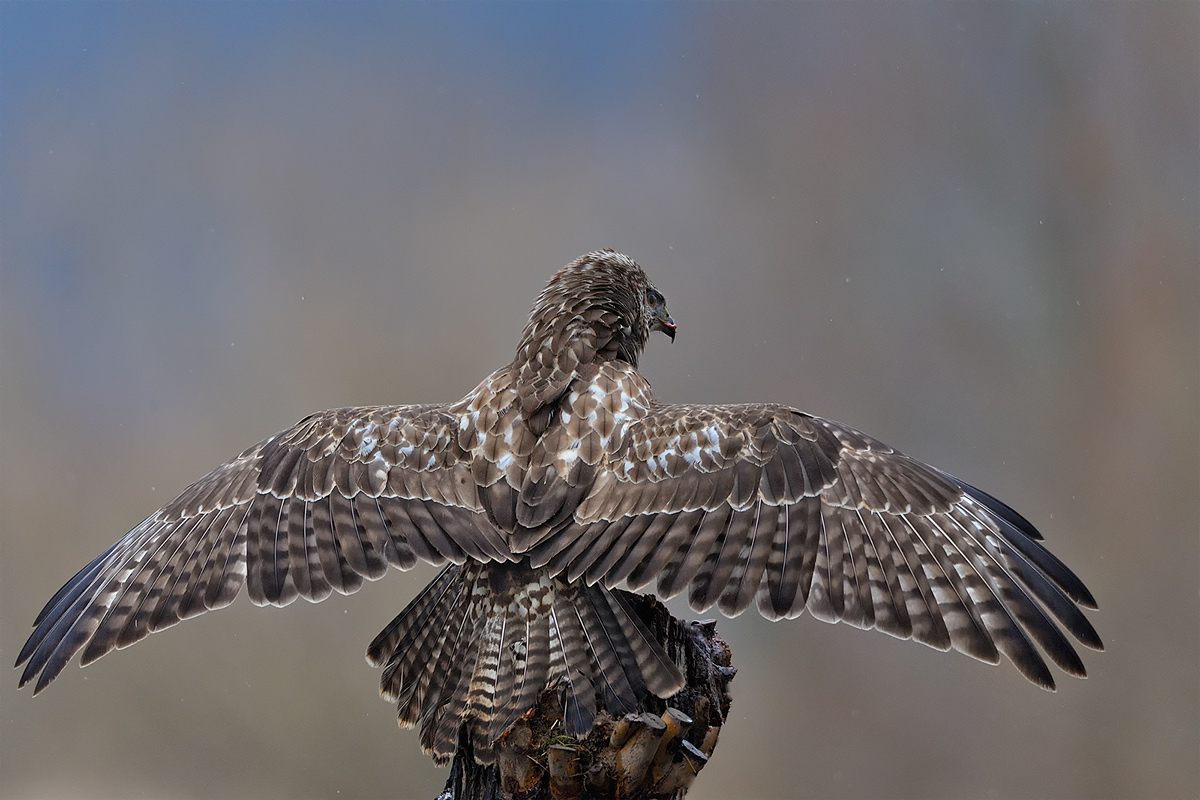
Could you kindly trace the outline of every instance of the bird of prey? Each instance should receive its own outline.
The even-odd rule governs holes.
[[[498,736],[550,686],[560,686],[568,732],[584,735],[600,707],[622,715],[650,693],[665,698],[683,686],[684,677],[615,588],[652,589],[666,599],[687,590],[691,608],[737,615],[753,605],[771,621],[809,614],[998,663],[1002,653],[1035,685],[1055,688],[1045,657],[1070,675],[1083,677],[1086,669],[1064,631],[1094,650],[1103,644],[1079,607],[1095,608],[1093,597],[1075,574],[1043,547],[1036,527],[1000,500],[851,428],[783,405],[681,405],[658,402],[637,364],[652,332],[677,333],[662,294],[629,256],[603,249],[584,255],[557,272],[537,299],[512,360],[454,404],[343,408],[315,414],[254,446],[193,484],[77,573],[44,607],[16,663],[39,693],[78,652],[84,665],[181,620],[228,605],[245,586],[254,604],[283,606],[301,597],[314,602],[423,561],[446,568],[370,643],[368,660],[382,668],[381,694],[398,703],[400,724],[421,727],[421,746],[442,764],[453,754],[461,733],[470,737],[477,761],[490,763]]]

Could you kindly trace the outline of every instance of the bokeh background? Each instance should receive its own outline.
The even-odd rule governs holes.
[[[0,9],[0,661],[12,663],[40,606],[76,570],[196,477],[309,412],[338,405],[453,400],[510,357],[532,299],[553,270],[586,250],[611,246],[637,257],[667,296],[681,335],[653,342],[643,365],[661,398],[677,401],[780,401],[849,423],[983,487],[1021,509],[1095,592],[1107,653],[1084,653],[1091,677],[1042,693],[1013,670],[810,619],[772,625],[752,615],[719,624],[739,665],[732,718],[692,797],[1193,797],[1200,793],[1200,428],[1200,6],[1195,3],[609,4],[6,3]],[[65,675],[35,700],[11,671],[0,683],[0,794],[12,798],[432,798],[444,780],[375,692],[378,675],[363,662],[364,646],[432,574],[391,574],[352,597],[276,610],[241,601]]]

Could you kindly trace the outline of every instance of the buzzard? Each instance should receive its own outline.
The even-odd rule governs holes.
[[[254,604],[283,606],[301,597],[314,602],[423,561],[446,568],[370,643],[367,658],[382,670],[381,693],[398,704],[400,724],[421,727],[422,746],[441,764],[451,757],[461,734],[469,736],[477,761],[489,763],[498,736],[550,686],[560,686],[568,732],[586,734],[599,708],[623,714],[650,693],[665,698],[683,686],[683,676],[615,587],[672,597],[687,590],[691,608],[737,615],[753,605],[771,621],[808,613],[997,663],[1002,653],[1035,685],[1055,688],[1045,657],[1072,676],[1086,671],[1065,632],[1092,649],[1103,645],[1080,608],[1096,606],[1080,578],[1043,547],[1036,527],[996,498],[847,426],[780,405],[677,405],[658,402],[637,364],[651,332],[676,333],[663,296],[631,258],[608,249],[583,255],[556,273],[538,297],[513,359],[453,404],[343,408],[315,414],[254,446],[193,484],[77,573],[45,606],[16,662],[37,694],[80,652],[82,665],[184,619],[228,605],[245,585]]]

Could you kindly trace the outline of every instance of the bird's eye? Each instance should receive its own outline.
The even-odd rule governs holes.
[[[647,292],[647,301],[651,306],[656,306],[665,304],[665,298],[656,290],[650,288]]]

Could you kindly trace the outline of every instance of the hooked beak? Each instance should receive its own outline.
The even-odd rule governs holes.
[[[654,315],[651,326],[653,330],[661,331],[670,337],[671,341],[674,342],[676,333],[676,325],[673,319],[669,314],[665,306],[656,306],[654,309]]]

